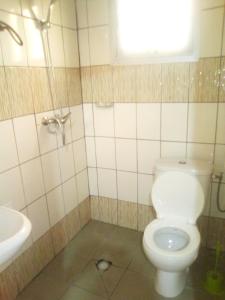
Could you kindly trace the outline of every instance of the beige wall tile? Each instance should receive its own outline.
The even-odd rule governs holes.
[[[219,76],[218,72],[220,67],[220,58],[205,58],[207,59],[202,59],[198,62],[190,64],[190,78],[189,101],[191,102],[218,102],[218,94]]]
[[[187,63],[175,63],[173,64],[163,64],[162,67],[162,102],[187,102],[188,100],[189,77],[189,64]]]
[[[90,196],[91,213],[91,219],[95,220],[99,220],[99,197],[97,196]]]
[[[32,68],[31,71],[31,86],[34,104],[34,109],[36,113],[47,111],[53,109],[52,103],[49,86],[48,80],[47,73],[45,68]]]
[[[79,213],[78,208],[74,208],[66,217],[66,228],[67,236],[69,241],[76,236],[76,235],[80,230],[80,224]]]
[[[137,88],[136,94],[136,98],[137,102],[160,102],[161,100],[161,64],[155,64],[153,65],[141,65],[136,67],[136,79],[137,77],[136,85],[137,83],[136,90]]]
[[[69,106],[73,106],[82,103],[82,94],[81,87],[80,70],[77,68],[67,68],[66,71],[67,82],[68,96]]]
[[[56,255],[63,249],[64,249],[68,242],[68,240],[66,228],[66,218],[64,218],[61,220],[53,226],[51,230],[52,234],[52,240],[53,244],[54,252]]]
[[[155,218],[155,215],[152,207],[150,206],[139,204],[138,207],[138,230],[140,231],[144,231],[146,226]]]
[[[116,199],[107,198],[103,197],[99,197],[99,221],[112,224],[117,224],[117,206],[118,204]]]
[[[7,84],[5,71],[3,67],[0,67],[0,120],[2,120],[9,119],[11,116],[11,104],[8,93],[8,89]]]
[[[65,68],[55,68],[54,70],[55,78],[54,85],[56,93],[56,96],[54,100],[54,108],[67,107],[68,105],[68,100],[67,85],[66,76],[66,72]]]
[[[11,103],[12,111],[12,116],[17,116],[29,114],[34,112],[32,93],[30,81],[31,75],[31,70],[30,68],[22,67],[10,67],[5,69],[6,73],[6,77],[9,91],[9,95]]]
[[[88,196],[86,199],[82,201],[79,205],[79,209],[80,219],[81,228],[85,226],[91,219],[91,213],[90,200]]]
[[[219,95],[219,101],[221,102],[225,102],[225,57],[222,57],[221,60],[221,68],[220,66],[221,72],[220,84]]]
[[[136,67],[134,66],[113,66],[113,81],[114,101],[117,102],[135,102],[136,100]]]
[[[82,92],[83,102],[86,103],[92,102],[92,91],[91,74],[91,68],[89,67],[82,67],[81,70],[81,80]]]
[[[91,67],[92,86],[93,94],[93,102],[113,102],[113,96],[112,75],[112,68],[109,64],[104,66],[99,66]]]
[[[118,225],[124,227],[130,228],[132,229],[136,229],[138,228],[137,223],[137,204],[135,203],[130,202],[126,201],[122,201],[118,200]]]
[[[3,300],[14,300],[18,294],[18,290],[17,283],[15,275],[15,269],[13,264],[12,264],[5,270],[0,275],[0,299]]]

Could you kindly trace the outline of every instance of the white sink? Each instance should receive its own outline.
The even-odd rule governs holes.
[[[26,216],[19,212],[12,209],[6,207],[0,206],[0,266],[6,262],[16,254],[22,246],[26,240],[30,233],[32,228],[31,223]]]

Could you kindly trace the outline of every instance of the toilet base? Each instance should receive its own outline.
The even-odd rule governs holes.
[[[188,272],[188,269],[181,272],[166,272],[161,270],[157,270],[155,281],[155,288],[158,294],[162,295],[163,297],[172,298],[178,296],[183,290],[186,284],[186,280]]]

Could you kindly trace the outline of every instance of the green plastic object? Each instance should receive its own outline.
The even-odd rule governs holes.
[[[207,272],[206,277],[206,281],[205,279],[204,286],[205,290],[211,294],[220,296],[224,294],[225,296],[225,287],[224,289],[225,283],[224,276],[218,271],[218,267],[221,253],[222,249],[221,244],[218,242],[217,241],[216,248],[216,258],[215,262],[214,269]]]

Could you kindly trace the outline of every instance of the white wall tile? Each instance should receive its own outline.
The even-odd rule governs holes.
[[[108,8],[108,0],[87,0],[88,17],[89,25],[90,27],[100,25],[107,24],[109,23]]]
[[[108,108],[102,107],[97,107],[95,104],[93,107],[94,118],[94,122],[95,134],[97,136],[109,137],[113,137],[114,135],[114,111],[113,107]]]
[[[0,172],[1,172],[17,165],[18,163],[18,159],[16,145],[13,128],[12,122],[13,121],[9,120],[8,121],[4,121],[0,122]]]
[[[186,154],[186,143],[168,142],[161,142],[161,157],[168,158],[185,158]]]
[[[65,206],[65,210],[66,214],[67,214],[71,211],[76,207],[77,207],[78,203],[78,197],[76,184],[75,177],[72,178],[64,183],[62,186],[63,190],[63,195]]]
[[[88,167],[96,167],[96,156],[95,145],[95,141],[93,137],[86,137],[86,143],[87,159],[87,163]]]
[[[59,155],[61,174],[63,182],[72,177],[75,173],[75,171],[73,161],[73,149],[71,144],[69,144],[59,149]]]
[[[218,143],[225,144],[225,103],[219,103],[218,108],[218,114],[217,129],[216,142]]]
[[[88,23],[87,10],[87,4],[86,0],[76,0],[77,16],[78,29],[79,28],[88,27]]]
[[[60,186],[58,187],[47,194],[47,200],[49,212],[50,222],[51,226],[53,226],[62,219],[65,215],[64,202],[63,203],[62,187]]]
[[[151,175],[142,174],[138,174],[138,203],[141,204],[148,205],[152,205],[151,196],[151,192],[153,181],[153,176]]]
[[[145,103],[141,104],[137,104],[137,137],[140,139],[144,139],[159,140],[160,138],[160,103]]]
[[[214,167],[215,171],[220,172],[225,172],[225,145],[216,145],[215,150],[215,158]]]
[[[114,107],[115,115],[115,135],[116,137],[127,138],[136,138],[136,104],[129,104],[115,103]]]
[[[61,11],[60,13],[61,8],[60,5],[60,1],[55,1],[52,7],[51,14],[51,23],[53,24],[62,25],[61,18]],[[46,20],[49,7],[49,0],[42,0],[42,4],[43,10],[44,20],[45,18]],[[37,0],[32,0],[32,3],[39,1]]]
[[[77,184],[78,196],[78,200],[80,204],[83,200],[85,200],[89,195],[88,177],[87,169],[83,170],[83,171],[76,175]]]
[[[32,224],[32,233],[33,241],[35,241],[41,237],[42,235],[48,231],[50,226],[46,200],[45,196],[33,202],[31,205],[28,206],[28,216]]]
[[[86,152],[85,142],[84,138],[83,138],[79,140],[74,142],[73,145],[74,153],[74,157],[75,167],[76,173],[80,172],[82,170],[87,167],[87,163]]]
[[[114,199],[118,198],[117,197],[117,191],[116,176],[116,172],[115,170],[99,169],[97,170],[98,176],[98,182],[99,192],[99,196],[106,197]]]
[[[13,119],[15,133],[18,151],[19,158],[20,162],[24,162],[25,161],[33,158],[39,155],[39,150],[36,126],[34,115],[27,115],[29,116],[21,117]]]
[[[93,113],[92,104],[84,104],[83,107],[84,120],[85,132],[85,136],[94,136],[94,126]]]
[[[64,55],[63,42],[62,28],[58,26],[54,25],[52,25],[48,30],[49,38],[50,50],[51,54],[51,58],[53,66],[58,67],[64,67],[65,65]],[[56,50],[57,48],[57,52]]]
[[[118,191],[118,199],[132,202],[137,202],[137,174],[135,173],[123,172],[119,171],[120,172],[117,172]]]
[[[75,68],[79,67],[79,58],[78,49],[77,32],[76,30],[66,29],[68,28],[63,28],[63,39],[64,43],[65,59],[65,66],[71,68]]]
[[[97,137],[95,141],[96,143],[96,149],[97,165],[98,167],[115,169],[116,164],[115,161],[115,140],[112,138],[105,138]]]
[[[101,65],[110,64],[111,62],[111,54],[109,38],[109,30],[108,26],[103,26],[99,27],[93,27],[89,29],[89,35],[90,51],[90,55],[91,65]]]
[[[84,127],[83,112],[82,105],[77,105],[70,108],[71,114],[71,121],[72,135],[72,139],[75,140],[76,140],[84,136]]]
[[[90,195],[98,196],[98,186],[97,173],[97,169],[95,168],[88,168],[88,173],[89,183]]]
[[[190,158],[195,159],[199,159],[213,161],[214,149],[214,145],[212,144],[206,144],[192,143],[188,143],[187,146],[187,157]]]
[[[19,167],[17,167],[13,169],[4,173],[0,174],[0,203],[1,205],[5,205],[13,208],[17,210],[20,210],[25,207],[25,200],[23,191],[21,175],[20,172]]]
[[[117,168],[118,170],[129,171],[137,172],[137,147],[136,140],[122,139],[116,139],[116,162]]]
[[[87,29],[83,29],[78,31],[79,48],[80,56],[80,63],[81,67],[88,66],[90,66],[90,57],[89,40],[89,30]]]
[[[73,0],[60,0],[61,6],[61,10],[62,24],[63,26],[75,29],[76,27],[76,16],[75,5],[75,1]]]
[[[49,191],[55,187],[60,184],[61,180],[60,175],[60,167],[59,163],[57,150],[52,152],[51,152],[42,156],[42,163],[43,169],[44,181],[46,189],[46,191]]]
[[[154,170],[155,163],[160,157],[160,142],[154,141],[148,141],[138,140],[138,172],[142,173],[151,174],[155,171]]]
[[[162,140],[175,141],[186,141],[187,129],[187,107],[188,107],[186,103],[163,103],[162,106],[162,133],[161,131],[162,137],[161,135]]]
[[[0,8],[8,12],[19,14],[21,14],[20,1],[21,0],[10,0],[4,1],[6,0],[0,0]]]
[[[192,142],[207,143],[213,143],[215,140],[216,120],[217,108],[217,104],[215,103],[190,103],[189,106],[188,129],[188,141]]]
[[[43,13],[42,0],[32,0],[32,9],[35,14],[39,19],[43,19],[44,17]],[[31,4],[30,0],[21,0],[21,3],[22,15],[28,17],[32,18],[33,16],[32,12],[30,8]],[[0,1],[5,2],[7,2],[8,1],[2,0]],[[15,0],[17,1],[19,0]]]
[[[44,186],[42,172],[41,162],[40,157],[36,159],[32,160],[25,163],[21,165],[21,171],[23,180],[25,196],[27,205],[36,199],[41,197],[44,193]]]

